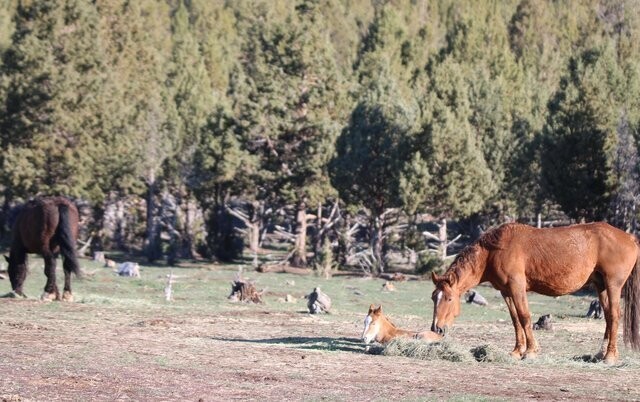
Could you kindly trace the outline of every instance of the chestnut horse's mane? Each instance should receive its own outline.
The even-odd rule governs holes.
[[[468,266],[473,266],[478,263],[479,255],[481,250],[496,250],[503,249],[507,241],[510,240],[514,232],[528,227],[527,225],[516,223],[508,223],[490,229],[482,234],[478,239],[468,246],[463,249],[456,257],[451,265],[443,275],[444,279],[450,284],[459,279]]]

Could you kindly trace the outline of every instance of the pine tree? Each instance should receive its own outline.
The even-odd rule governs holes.
[[[94,6],[85,2],[71,0],[63,2],[41,0],[17,6],[15,22],[16,26],[11,45],[4,56],[2,81],[6,83],[5,110],[1,128],[3,153],[2,157],[3,177],[10,198],[15,197],[27,198],[37,194],[63,194],[68,196],[100,199],[101,193],[94,180],[90,167],[94,165],[101,131],[101,114],[98,95],[104,88],[103,62],[97,37],[98,16]]]
[[[570,58],[568,73],[562,80],[559,89],[549,104],[549,117],[544,128],[545,142],[542,157],[542,171],[545,185],[549,192],[560,205],[565,213],[574,219],[600,220],[606,217],[612,194],[618,185],[613,171],[617,138],[616,131],[624,110],[624,77],[616,61],[612,46],[606,44],[601,47],[585,50],[579,56]]]
[[[241,253],[243,244],[233,229],[231,216],[226,209],[233,196],[244,194],[248,193],[253,186],[252,178],[255,174],[258,162],[257,158],[249,153],[245,147],[241,133],[236,125],[231,111],[220,105],[210,117],[207,123],[202,130],[200,143],[194,155],[194,171],[190,181],[191,188],[208,215],[207,229],[208,233],[207,241],[208,249],[214,256],[223,261],[230,261],[238,257]]]
[[[369,230],[370,248],[376,264],[374,268],[381,272],[385,270],[385,259],[383,254],[384,238],[383,233],[385,212],[390,208],[399,208],[403,206],[403,199],[401,195],[401,182],[405,161],[410,160],[412,149],[412,137],[416,129],[415,124],[417,113],[415,104],[403,104],[395,89],[393,78],[388,75],[381,75],[377,81],[371,81],[367,91],[361,95],[361,100],[352,112],[349,122],[338,139],[336,146],[337,153],[330,165],[331,179],[340,196],[348,205],[356,207],[361,206],[367,209],[370,217]],[[404,190],[408,185],[403,181]]]
[[[170,182],[171,190],[176,196],[175,224],[180,227],[173,227],[170,245],[169,265],[179,257],[194,257],[194,230],[189,211],[192,197],[187,181],[193,174],[193,155],[200,142],[200,133],[214,104],[213,90],[193,27],[191,23],[190,10],[181,0],[172,16],[172,33],[173,45],[171,61],[167,79],[168,90],[173,98],[178,116],[175,131],[176,141],[175,158],[167,158],[164,172]],[[175,235],[180,234],[181,238]]]
[[[432,188],[430,209],[438,215],[449,217],[458,216],[466,217],[483,209],[486,200],[497,189],[491,173],[478,142],[475,131],[470,124],[471,112],[468,96],[468,87],[463,77],[460,64],[448,58],[439,64],[435,64],[430,67],[430,91],[423,106],[424,119],[422,132],[419,137],[421,146],[425,148],[425,156],[431,168]]]

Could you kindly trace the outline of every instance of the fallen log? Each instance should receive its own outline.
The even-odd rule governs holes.
[[[380,273],[378,276],[379,278],[384,279],[388,281],[401,281],[416,280],[420,280],[420,276],[416,275],[400,273],[398,272],[394,272],[396,273]]]
[[[309,275],[313,273],[313,270],[309,268],[299,268],[284,264],[262,264],[256,268],[256,271],[262,273],[268,273],[272,272],[279,273],[286,273],[302,275]]]

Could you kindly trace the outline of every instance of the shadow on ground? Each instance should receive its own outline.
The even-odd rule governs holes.
[[[297,349],[308,350],[341,351],[360,353],[365,353],[365,345],[358,338],[349,338],[343,337],[339,338],[321,337],[286,337],[259,339],[218,338],[213,336],[210,339],[218,341],[265,344],[282,345],[293,347]]]

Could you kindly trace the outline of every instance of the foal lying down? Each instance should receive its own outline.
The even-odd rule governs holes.
[[[429,342],[433,342],[440,341],[444,336],[429,330],[423,331],[410,331],[398,328],[383,314],[381,305],[376,308],[372,303],[364,322],[364,328],[362,336],[363,343],[369,344],[374,341],[381,343],[386,343],[395,338],[400,337],[419,339]]]

